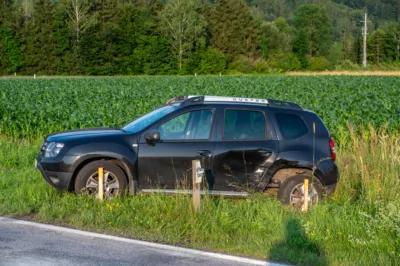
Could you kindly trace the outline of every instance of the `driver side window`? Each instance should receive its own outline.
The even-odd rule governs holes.
[[[160,135],[161,140],[206,140],[210,137],[213,114],[213,110],[198,110],[196,111],[188,112],[177,116],[171,119],[159,127]]]

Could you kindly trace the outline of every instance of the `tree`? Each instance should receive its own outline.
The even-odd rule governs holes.
[[[303,69],[308,67],[308,60],[307,56],[309,53],[309,47],[310,49],[309,40],[307,34],[304,30],[301,29],[297,32],[293,46],[293,50],[294,52],[297,56],[300,62]]]
[[[23,14],[23,19],[25,23],[25,25],[28,25],[33,16],[35,8],[34,6],[35,2],[35,0],[22,0],[21,2],[21,6]]]
[[[206,22],[203,16],[196,11],[197,0],[169,0],[166,4],[164,8],[159,14],[161,28],[166,38],[170,41],[173,51],[177,58],[179,69],[182,70],[183,61],[193,49],[196,44],[205,46],[205,32]]]
[[[54,31],[53,27],[54,19],[54,12],[55,10],[53,2],[49,0],[40,0],[35,3],[33,12],[28,20],[25,20],[25,25],[23,33],[22,31],[23,41],[22,45],[24,66],[26,73],[32,74],[37,73],[50,74],[54,74],[56,61],[55,55],[56,43],[54,37]]]
[[[348,33],[344,34],[342,42],[342,55],[340,59],[343,60],[349,60],[352,62],[357,62],[357,44],[355,39],[351,33]]]
[[[374,31],[370,37],[368,39],[368,49],[369,53],[368,55],[370,60],[374,62],[378,65],[386,59],[385,50],[385,41],[386,43],[385,37],[386,35],[384,31],[380,29]]]
[[[14,72],[21,66],[22,62],[22,57],[20,49],[20,45],[18,37],[12,24],[13,18],[12,2],[3,0],[0,4],[0,67],[0,72],[5,74]]]
[[[94,15],[90,13],[90,6],[87,0],[66,0],[66,12],[70,20],[69,25],[69,29],[74,39],[74,42],[76,51],[77,53],[80,47],[80,43],[82,36],[90,26],[94,24],[95,20]]]
[[[306,4],[301,6],[296,10],[293,21],[295,28],[299,31],[304,31],[308,40],[309,48],[309,53],[310,57],[323,55],[321,56],[327,55],[329,47],[332,43],[332,29],[331,22],[325,9],[323,9],[316,5],[310,5]]]
[[[1,38],[0,43],[0,73],[2,72],[5,74],[14,72],[21,66],[22,62],[22,58],[19,41],[12,30],[9,28],[3,27],[2,29],[0,26],[0,34]]]
[[[386,32],[387,37],[386,35],[387,44],[388,52],[387,52],[394,61],[399,61],[400,59],[400,22],[396,23],[394,23],[389,26]]]
[[[260,31],[252,17],[251,17],[249,8],[243,0],[217,0],[211,16],[210,26],[211,38],[211,45],[215,48],[226,54],[228,61],[231,62],[239,55],[243,55],[254,61],[257,49],[260,43]]]
[[[140,5],[127,4],[119,6],[119,33],[118,56],[121,74],[146,74],[150,75],[159,74],[171,74],[171,61],[173,61],[170,51],[170,46],[168,42],[164,37],[160,36],[160,32],[158,31],[156,18],[154,15],[157,7],[151,5],[152,3],[158,6],[157,2],[153,0],[147,3],[142,1]]]
[[[261,26],[262,35],[261,40],[261,49],[263,53],[264,58],[266,59],[272,55],[282,52],[285,53],[290,53],[292,50],[292,37],[289,32],[290,30],[289,26],[284,18],[278,18],[275,22],[271,23],[272,22],[264,22]]]
[[[267,21],[271,21],[275,20],[278,16],[284,17],[282,16],[288,17],[292,14],[292,10],[294,10],[295,9],[296,1],[290,0],[247,0],[250,6],[253,6],[260,10],[262,14],[263,19]]]
[[[83,57],[85,64],[85,73],[93,75],[109,75],[118,74],[120,69],[118,53],[118,49],[120,41],[120,28],[118,22],[120,15],[120,9],[118,9],[118,2],[114,0],[98,0],[90,2],[92,6],[91,8],[95,14],[96,18],[96,22],[86,30],[85,36],[82,36],[80,43],[81,50],[84,51]]]

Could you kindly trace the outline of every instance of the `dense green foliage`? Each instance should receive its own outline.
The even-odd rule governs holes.
[[[86,127],[115,127],[120,126],[162,104],[168,99],[178,95],[229,95],[243,97],[271,98],[296,102],[304,108],[315,111],[325,122],[333,135],[339,140],[345,132],[342,128],[347,128],[347,122],[353,125],[366,125],[370,123],[377,127],[383,127],[387,122],[389,131],[400,131],[400,106],[399,87],[400,77],[308,77],[266,76],[228,77],[224,76],[206,77],[163,77],[110,78],[48,79],[10,79],[0,80],[0,134],[35,137],[61,130]]]
[[[45,75],[131,75],[179,74],[247,73],[253,72],[264,73],[298,70],[355,69],[361,62],[362,45],[361,26],[364,12],[369,12],[371,21],[368,41],[369,63],[382,69],[400,69],[400,25],[399,21],[400,4],[393,0],[361,0],[355,1],[333,0],[222,0],[131,0],[5,0],[0,2],[0,74]]]

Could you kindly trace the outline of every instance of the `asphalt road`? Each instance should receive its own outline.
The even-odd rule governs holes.
[[[270,263],[262,261],[207,252],[135,240],[104,235],[77,230],[60,227],[4,218],[0,217],[0,266],[16,266],[25,265],[33,266],[62,265],[156,265],[177,265],[181,266],[208,265],[253,265],[282,266],[282,264]]]

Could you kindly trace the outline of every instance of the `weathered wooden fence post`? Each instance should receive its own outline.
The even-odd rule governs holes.
[[[192,193],[193,200],[193,204],[196,211],[200,210],[200,198],[201,200],[200,194],[201,184],[203,177],[204,173],[204,169],[202,168],[199,160],[193,160],[192,163],[192,174],[193,190],[193,195]]]

